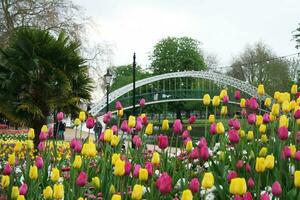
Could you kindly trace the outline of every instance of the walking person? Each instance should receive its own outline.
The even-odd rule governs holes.
[[[101,121],[100,123],[96,117],[96,120],[94,128],[95,137],[95,141],[98,142],[100,134],[101,134],[103,126],[102,128],[102,126]]]

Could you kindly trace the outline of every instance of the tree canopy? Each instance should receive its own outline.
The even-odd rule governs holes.
[[[155,45],[152,53],[150,56],[151,65],[151,69],[154,74],[162,74],[170,72],[178,71],[191,70],[201,70],[206,69],[206,65],[201,51],[199,45],[200,47],[200,42],[194,39],[187,37],[179,37],[181,38],[173,37],[168,37],[161,40]]]
[[[277,90],[284,91],[288,89],[290,77],[289,76],[289,66],[288,61],[279,59],[273,59],[276,58],[275,53],[263,43],[256,43],[255,45],[246,47],[244,51],[237,57],[233,60],[232,64],[232,68],[226,73],[229,75],[236,78],[247,82],[255,86],[259,84],[264,84],[267,92],[271,94]]]
[[[78,111],[80,103],[91,99],[90,93],[92,89],[91,80],[88,76],[88,69],[83,58],[79,54],[80,43],[69,39],[65,34],[61,33],[57,38],[51,35],[49,32],[36,29],[22,28],[15,32],[10,41],[8,47],[1,49],[0,60],[0,111],[10,121],[22,123],[30,127],[34,127],[39,132],[40,127],[45,123],[48,116],[59,111],[63,111],[66,113],[73,113]]]

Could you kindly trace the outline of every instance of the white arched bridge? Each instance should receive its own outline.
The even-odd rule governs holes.
[[[248,97],[253,96],[257,96],[257,88],[248,83],[226,75],[210,71],[185,71],[181,72],[176,72],[153,76],[151,77],[136,81],[136,89],[139,93],[137,91],[136,99],[148,97],[150,98],[146,98],[146,104],[151,104],[176,101],[198,101],[202,99],[204,93],[208,93],[211,95],[218,95],[221,89],[226,88],[238,89],[243,93],[243,95]],[[114,91],[109,94],[109,105],[119,99],[120,99],[123,104],[125,110],[132,108],[132,96],[129,96],[133,89],[133,82]],[[106,106],[106,97],[104,97],[93,104],[91,108],[90,113],[95,116],[100,115]],[[122,97],[124,101],[128,100],[128,105],[124,105]],[[261,98],[270,97],[266,95]]]

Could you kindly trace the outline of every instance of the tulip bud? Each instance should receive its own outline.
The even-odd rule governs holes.
[[[122,105],[120,101],[116,101],[115,106],[116,110],[121,110],[123,108]]]
[[[43,168],[44,164],[43,159],[41,156],[37,156],[35,162],[35,164],[39,170],[40,169]]]
[[[259,84],[257,90],[257,94],[261,96],[263,96],[265,94],[264,85],[263,84]]]
[[[293,84],[291,88],[291,94],[296,94],[297,92],[297,88],[298,88],[296,84]]]
[[[214,177],[212,173],[210,172],[206,172],[203,177],[202,182],[201,184],[203,188],[208,189],[210,189],[214,184]]]
[[[272,101],[271,102],[271,98],[266,98],[264,104],[267,108],[268,107],[270,106]]]
[[[141,108],[142,106],[142,109],[145,105],[145,99],[143,98],[141,100],[140,98],[139,104]]]
[[[176,134],[180,134],[182,131],[182,127],[183,129],[182,124],[180,119],[176,119],[174,122],[173,127],[173,132]]]
[[[164,131],[168,131],[169,129],[169,121],[166,119],[164,119],[162,123],[162,130]]]
[[[131,198],[134,200],[140,200],[142,199],[143,191],[143,186],[138,184],[135,184],[133,188],[132,195],[131,193]]]
[[[212,100],[212,104],[215,108],[216,107],[220,105],[220,97],[218,96],[214,96]]]
[[[239,90],[236,90],[234,96],[234,97],[236,100],[240,100],[241,96],[241,94]]]
[[[168,137],[161,134],[158,136],[158,147],[163,150],[167,148],[168,146]]]
[[[86,126],[88,129],[92,129],[94,127],[95,121],[93,117],[88,117],[88,119],[86,121]]]
[[[211,100],[209,94],[205,94],[203,98],[203,103],[206,107],[207,106],[209,105]]]
[[[57,121],[60,122],[62,121],[64,117],[64,113],[62,112],[58,112],[57,115]]]
[[[254,178],[250,177],[247,182],[247,184],[249,188],[253,188],[255,184],[253,179]]]
[[[272,186],[272,194],[277,197],[279,197],[281,195],[282,191],[282,189],[280,183],[277,181],[275,181]]]
[[[82,187],[86,185],[87,183],[88,176],[87,175],[85,172],[80,172],[80,173],[76,180],[76,185],[80,187]]]
[[[9,163],[6,163],[5,168],[4,166],[3,174],[6,175],[10,175],[12,171],[12,169]]]

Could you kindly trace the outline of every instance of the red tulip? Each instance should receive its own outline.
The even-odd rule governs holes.
[[[279,197],[281,195],[282,191],[282,189],[280,183],[277,181],[273,183],[272,188],[272,194],[277,197]]]
[[[189,185],[189,189],[194,193],[197,193],[198,192],[200,187],[200,183],[198,179],[197,178],[193,178],[190,183]]]
[[[80,187],[82,187],[86,185],[87,183],[88,176],[87,175],[85,172],[80,172],[80,173],[76,180],[76,185]]]
[[[299,119],[300,117],[300,109],[297,109],[295,113],[294,111],[294,117],[295,119]]]
[[[183,129],[182,124],[180,119],[176,119],[173,125],[173,131],[175,134],[179,134],[182,133],[182,127]]]
[[[165,194],[169,194],[167,193],[171,192],[172,186],[172,178],[167,174],[169,173],[163,172],[160,176],[156,181],[156,188],[161,192],[159,193]]]
[[[57,115],[57,120],[58,122],[62,121],[64,117],[64,113],[62,112],[58,112]]]
[[[164,135],[160,134],[158,137],[158,147],[163,150],[167,148],[168,146],[168,137]]]
[[[201,146],[200,153],[200,157],[201,159],[206,161],[209,157],[209,151],[207,146],[203,146],[202,148]]]
[[[300,161],[300,151],[296,151],[295,155],[295,159],[296,161]]]
[[[244,161],[242,160],[238,160],[236,163],[236,168],[238,169],[242,169],[244,165]]]
[[[125,175],[129,175],[131,171],[131,163],[129,161],[125,161]]]
[[[284,126],[280,127],[278,129],[278,137],[282,140],[287,140],[288,138],[288,128]]]
[[[236,100],[240,100],[241,96],[241,94],[239,90],[236,90],[234,96]]]
[[[246,170],[248,173],[251,172],[251,167],[249,163],[247,163],[246,166]]]
[[[94,127],[95,121],[93,117],[88,117],[88,119],[86,121],[86,126],[88,129],[92,129]]]
[[[43,158],[41,156],[37,156],[35,161],[35,165],[36,165],[38,169],[42,169],[44,165]]]
[[[190,124],[193,124],[196,120],[196,116],[195,115],[191,115],[188,120],[189,125]]]

